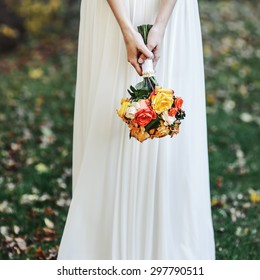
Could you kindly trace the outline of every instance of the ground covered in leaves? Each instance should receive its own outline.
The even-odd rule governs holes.
[[[74,92],[76,73],[76,43],[74,39],[48,36],[45,40],[29,42],[14,53],[1,56],[0,63],[1,78],[0,89],[0,229],[0,259],[55,259],[71,196],[71,162]],[[260,23],[258,18],[259,6],[256,2],[220,1],[199,1],[203,36],[207,94],[207,103],[212,204],[212,212],[215,232],[217,259],[260,259],[260,194],[259,190],[260,154],[260,107],[258,69],[257,61],[260,57],[260,50],[257,49]]]

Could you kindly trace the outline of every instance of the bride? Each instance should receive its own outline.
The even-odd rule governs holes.
[[[215,249],[210,200],[205,101],[205,88],[201,30],[197,0],[82,0],[78,49],[78,62],[74,117],[73,146],[73,195],[59,250],[58,259],[215,259]],[[181,126],[179,134],[173,138],[168,137],[150,140],[140,143],[133,138],[129,140],[128,129],[116,115],[122,97],[128,97],[127,89],[130,84],[136,84],[141,78],[142,66],[146,59],[153,59],[157,79],[163,87],[173,88],[176,95],[183,98],[186,117]],[[146,46],[136,27],[143,24],[153,24]]]

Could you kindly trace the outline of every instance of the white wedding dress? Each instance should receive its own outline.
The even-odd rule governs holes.
[[[173,88],[176,95],[184,98],[184,107],[187,116],[180,127],[180,133],[173,138],[168,137],[150,140],[140,143],[133,138],[129,140],[129,129],[115,113],[120,104],[121,97],[128,97],[127,89],[131,85],[135,85],[140,79],[131,65],[127,62],[125,45],[118,25],[106,0],[82,0],[79,39],[77,81],[75,101],[73,147],[73,195],[57,259],[215,259],[215,249],[210,200],[205,101],[204,72],[201,31],[197,0],[177,0],[165,34],[161,57],[156,70],[156,78],[162,86]],[[134,26],[153,23],[159,8],[160,0],[123,0],[127,11]]]

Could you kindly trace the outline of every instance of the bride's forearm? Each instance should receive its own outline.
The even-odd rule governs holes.
[[[127,51],[127,57],[128,61],[136,70],[139,75],[142,75],[142,70],[137,60],[140,53],[147,58],[152,58],[153,54],[147,47],[144,42],[141,36],[134,28],[129,18],[122,0],[107,0],[108,4],[109,4],[120,27],[123,35]]]
[[[177,1],[178,0],[160,0],[160,5],[158,13],[152,28],[151,29],[148,35],[147,44],[148,49],[153,52],[154,56],[153,60],[154,64],[154,68],[155,67],[160,57],[161,47],[163,39],[167,24],[174,8]],[[138,60],[139,63],[143,63],[146,59],[145,56],[141,55]]]
[[[178,0],[161,0],[160,3],[160,8],[155,21],[154,25],[155,25],[161,30],[164,32],[165,30],[170,17],[177,1]]]
[[[134,32],[134,29],[132,24],[127,14],[122,0],[107,0],[108,3],[110,7],[113,12],[116,19],[119,25],[121,30],[124,37],[128,34]]]

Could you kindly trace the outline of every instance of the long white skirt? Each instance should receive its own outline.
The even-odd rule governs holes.
[[[125,45],[118,25],[106,0],[82,0],[79,39],[77,80],[75,103],[73,145],[73,195],[57,259],[215,259],[215,249],[210,200],[205,101],[204,69],[200,21],[197,0],[177,0],[175,7],[166,31],[161,58],[157,66],[157,79],[162,86],[174,89],[176,96],[181,96],[184,100],[184,107],[187,116],[181,125],[180,134],[173,138],[167,137],[161,139],[147,140],[141,144],[133,138],[129,139],[129,129],[116,114],[121,98],[128,96],[127,88],[141,80],[133,68],[127,61]],[[125,6],[131,20],[135,26],[146,23],[153,24],[160,5],[160,0],[124,0]]]

